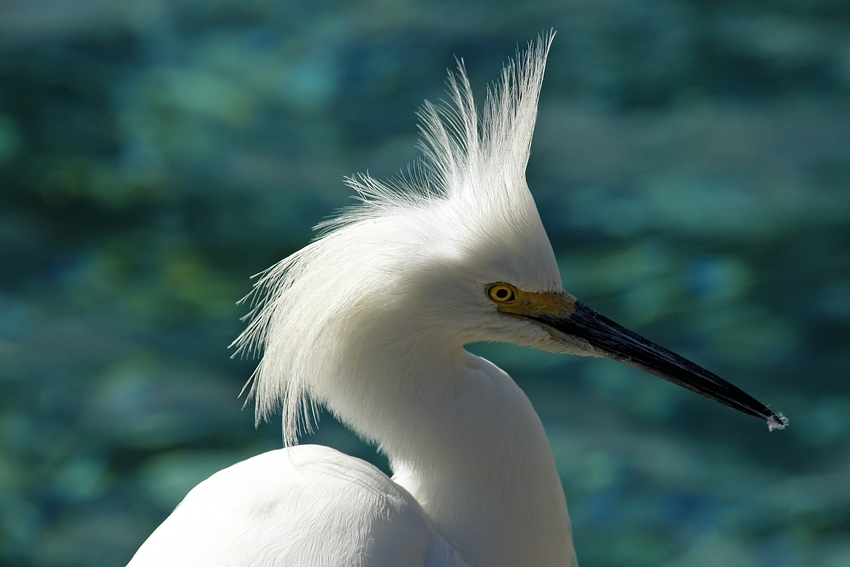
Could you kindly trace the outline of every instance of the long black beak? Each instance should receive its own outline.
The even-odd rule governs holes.
[[[526,316],[568,337],[586,342],[599,354],[637,368],[745,413],[766,420],[770,430],[784,428],[788,420],[773,411],[747,393],[711,372],[625,328],[576,300],[573,313],[565,316],[558,316],[540,312]]]

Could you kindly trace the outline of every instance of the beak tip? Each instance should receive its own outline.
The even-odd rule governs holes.
[[[788,425],[789,421],[787,418],[780,413],[780,414],[771,415],[767,420],[768,429],[771,433],[774,430],[782,430]]]

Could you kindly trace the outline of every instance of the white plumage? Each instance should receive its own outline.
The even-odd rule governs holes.
[[[452,106],[425,105],[421,113],[425,158],[409,175],[384,184],[366,176],[348,180],[363,202],[326,224],[319,239],[260,275],[254,291],[250,325],[235,343],[242,351],[261,350],[264,354],[250,385],[259,420],[281,407],[286,449],[263,454],[223,470],[196,487],[138,551],[130,566],[359,566],[565,567],[576,564],[564,495],[543,427],[527,398],[508,375],[489,362],[465,351],[464,344],[479,341],[509,342],[550,351],[613,357],[778,425],[780,417],[718,377],[607,320],[563,291],[556,261],[524,177],[551,34],[539,40],[505,68],[501,80],[488,95],[482,114],[477,114],[463,66],[448,80]],[[294,446],[300,428],[310,425],[315,404],[325,405],[340,420],[387,455],[394,475],[391,480],[373,466],[325,447]]]
[[[421,565],[436,566],[463,565],[453,548],[433,528],[412,496],[371,465],[322,446],[299,446],[265,453],[218,472],[193,490],[136,554],[130,565],[228,566],[233,567],[319,565]]]

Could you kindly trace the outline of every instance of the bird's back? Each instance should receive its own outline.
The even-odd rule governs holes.
[[[265,453],[222,470],[194,488],[137,552],[127,567],[205,566],[326,567],[459,567],[464,565],[454,548],[435,530],[414,498],[374,466],[326,447],[305,445]]]

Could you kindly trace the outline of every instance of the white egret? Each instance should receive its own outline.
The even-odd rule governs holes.
[[[347,180],[363,201],[326,224],[320,238],[263,273],[255,285],[250,325],[235,343],[242,350],[262,349],[264,355],[250,383],[259,419],[282,407],[285,448],[254,457],[217,473],[196,487],[140,548],[129,566],[250,566],[469,567],[567,566],[576,565],[565,498],[544,429],[528,399],[505,372],[462,347],[478,340],[509,342],[554,352],[608,357],[641,369],[744,412],[765,419],[771,429],[784,427],[784,418],[710,372],[612,322],[563,291],[558,266],[524,177],[551,35],[539,39],[507,66],[478,114],[462,63],[448,81],[451,104],[423,107],[420,116],[425,160],[409,175],[384,184],[367,176]],[[351,429],[387,455],[394,474],[391,479],[370,464],[323,446],[294,446],[299,429],[309,424],[317,403],[323,405]]]

